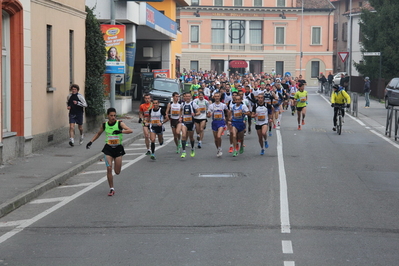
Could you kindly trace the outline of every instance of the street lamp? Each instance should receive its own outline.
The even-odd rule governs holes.
[[[349,9],[350,10],[349,17],[349,32],[348,30],[349,38],[349,47],[348,64],[348,74],[349,78],[348,87],[348,91],[351,91],[351,84],[352,66],[352,0],[350,0],[350,4]]]
[[[304,9],[304,0],[300,1],[302,2],[301,15],[301,26],[300,43],[300,75],[302,75],[302,66],[303,50],[303,42],[302,44],[303,37],[303,23],[304,15],[303,17]]]

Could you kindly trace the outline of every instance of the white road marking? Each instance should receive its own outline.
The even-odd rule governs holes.
[[[56,198],[47,198],[34,200],[28,203],[31,204],[40,204],[44,203],[59,202],[64,200],[70,197],[58,197]]]
[[[106,173],[106,169],[104,170],[88,171],[79,173],[76,175],[82,175],[95,174],[102,173]],[[105,162],[101,163],[104,164],[104,163]]]
[[[284,261],[284,266],[295,266],[295,262],[293,261]]]
[[[101,184],[107,180],[106,175],[104,177],[95,182],[78,192],[66,198],[57,204],[32,218],[27,220],[23,222],[18,226],[12,230],[0,236],[0,244],[4,242],[18,233],[22,231],[26,228],[55,211],[64,206],[73,200],[77,198],[96,187]],[[122,166],[122,170],[132,165],[137,162],[146,157],[144,154],[127,164]],[[164,147],[174,139],[169,139],[171,140],[166,141]]]
[[[0,227],[12,227],[17,226],[25,222],[26,221],[28,220],[19,220],[17,221],[1,222],[0,225]]]
[[[293,254],[292,241],[288,240],[283,240],[282,243],[282,250],[284,254]]]
[[[92,184],[92,182],[88,183],[83,183],[72,185],[62,185],[57,187],[55,187],[59,189],[64,188],[68,188],[79,187],[88,186]]]
[[[282,139],[281,135],[280,130],[276,130],[277,140],[277,146],[278,164],[279,170],[280,192],[280,206],[281,232],[284,233],[289,233],[291,232],[290,228],[289,209],[288,197],[287,186],[286,176],[284,162],[283,154]]]

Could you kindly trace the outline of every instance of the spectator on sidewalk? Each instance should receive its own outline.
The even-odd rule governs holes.
[[[369,97],[371,90],[370,85],[370,81],[369,77],[366,77],[365,80],[364,88],[363,92],[364,91],[366,103],[365,104],[365,108],[369,108],[370,106],[370,102]]]
[[[318,78],[319,82],[321,83],[320,90],[319,92],[322,93],[323,93],[323,92],[327,87],[328,82],[324,74],[321,72],[319,77]]]

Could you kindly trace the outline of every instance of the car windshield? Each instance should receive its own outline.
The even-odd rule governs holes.
[[[163,80],[154,80],[153,86],[152,90],[157,90],[171,92],[179,92],[179,88],[178,83],[174,82],[167,81]]]

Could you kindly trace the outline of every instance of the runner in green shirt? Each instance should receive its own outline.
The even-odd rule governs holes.
[[[299,82],[298,84],[299,88],[294,97],[294,101],[296,106],[297,113],[298,129],[299,130],[301,130],[301,125],[305,125],[305,121],[306,109],[308,97],[308,92],[303,89],[305,89],[305,85],[303,82]],[[301,122],[302,119],[302,124]]]

